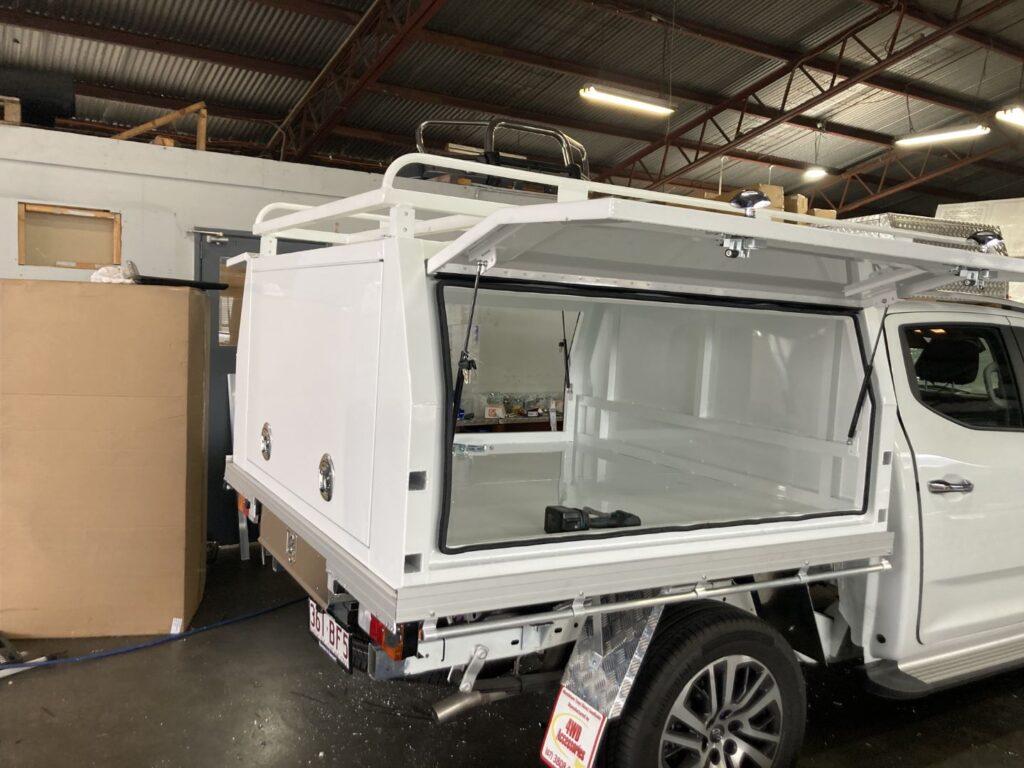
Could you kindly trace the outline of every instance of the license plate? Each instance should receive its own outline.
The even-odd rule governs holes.
[[[330,615],[321,610],[313,600],[309,600],[309,630],[318,641],[321,647],[327,654],[346,669],[349,669],[350,662],[349,657],[350,639],[348,631],[343,627]]]

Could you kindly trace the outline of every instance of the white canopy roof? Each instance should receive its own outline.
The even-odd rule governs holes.
[[[762,209],[754,217],[609,197],[599,199],[509,207],[489,214],[427,261],[428,273],[475,273],[481,261],[488,276],[687,293],[864,306],[929,291],[939,286],[979,274],[994,280],[1024,280],[1024,262],[984,252],[963,240],[896,229],[855,224]],[[752,246],[748,258],[726,258],[727,245]],[[924,237],[936,244],[918,242]]]

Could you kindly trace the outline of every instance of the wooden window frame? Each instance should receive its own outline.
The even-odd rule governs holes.
[[[77,262],[59,265],[55,268],[84,269],[94,270],[104,266],[121,264],[122,247],[121,238],[122,230],[120,213],[107,210],[45,204],[18,202],[18,264],[24,266],[39,266],[28,263],[26,259],[26,232],[25,221],[27,213],[44,213],[58,215],[68,215],[112,220],[113,230],[113,248],[112,261],[108,264]]]

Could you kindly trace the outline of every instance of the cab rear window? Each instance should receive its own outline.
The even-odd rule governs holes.
[[[912,387],[918,400],[931,410],[946,418],[971,428],[994,429],[1019,429],[1024,425],[1018,388],[1002,331],[996,326],[951,325],[947,326],[904,326],[902,330],[904,345],[910,362],[909,371]]]

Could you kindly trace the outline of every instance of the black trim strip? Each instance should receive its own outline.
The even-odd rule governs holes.
[[[868,507],[877,413],[875,393],[873,386],[867,391],[871,405],[871,414],[862,507],[858,510],[847,510],[780,517],[770,517],[727,522],[631,529],[618,529],[607,533],[539,538],[453,547],[446,545],[451,506],[452,472],[452,449],[455,431],[455,421],[446,419],[442,448],[444,459],[442,486],[442,512],[438,529],[438,549],[442,554],[453,555],[471,552],[574,541],[588,541],[631,536],[723,528],[778,522],[793,522],[820,518],[865,515]],[[628,298],[646,301],[703,306],[712,306],[781,311],[803,314],[848,316],[854,320],[853,324],[858,341],[862,368],[867,367],[862,325],[855,320],[862,313],[860,308],[785,301],[778,302],[755,299],[713,297],[701,294],[680,294],[607,287],[582,286],[482,277],[479,289],[594,298]],[[451,403],[453,395],[453,374],[451,368],[451,349],[444,292],[447,287],[472,288],[474,276],[444,275],[436,277],[436,296],[443,363],[442,369],[446,403]]]

